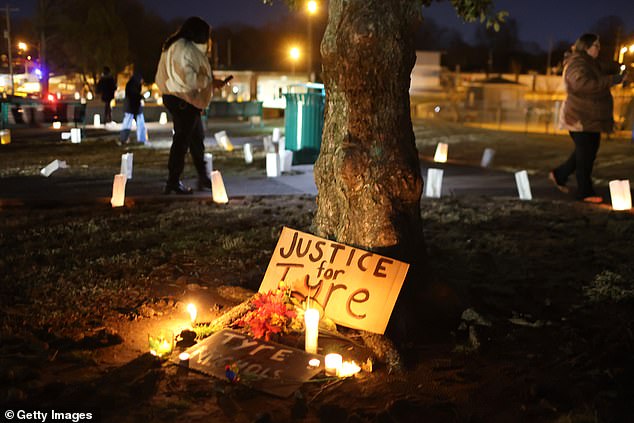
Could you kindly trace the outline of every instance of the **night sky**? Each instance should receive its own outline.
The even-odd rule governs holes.
[[[520,39],[524,41],[534,41],[546,49],[550,38],[555,42],[560,40],[573,41],[582,33],[587,31],[599,18],[611,15],[621,16],[625,23],[625,32],[634,32],[634,0],[629,0],[496,0],[496,9],[508,10],[518,23]],[[182,16],[198,15],[204,18],[214,27],[235,23],[243,23],[257,26],[271,23],[283,25],[285,17],[290,13],[284,3],[280,0],[274,7],[264,6],[260,0],[141,0],[146,8],[155,12],[166,19]],[[477,24],[464,24],[456,16],[448,1],[435,4],[424,11],[425,16],[429,16],[439,23],[460,30],[466,41],[470,41]],[[8,3],[21,10],[11,16],[27,15],[35,10],[36,0],[15,0]],[[4,6],[8,2],[0,0],[0,5]]]

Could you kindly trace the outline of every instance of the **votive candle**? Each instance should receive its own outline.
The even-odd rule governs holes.
[[[334,353],[330,353],[325,356],[325,369],[326,375],[331,376],[338,376],[339,373],[342,366],[342,355]]]

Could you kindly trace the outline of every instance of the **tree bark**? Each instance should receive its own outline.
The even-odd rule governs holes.
[[[321,46],[326,97],[325,118],[321,149],[314,170],[318,190],[317,207],[312,230],[319,236],[380,253],[410,263],[412,267],[392,317],[400,325],[411,327],[415,306],[412,300],[401,298],[415,288],[417,275],[425,256],[420,203],[422,184],[420,165],[411,122],[409,97],[410,75],[415,62],[414,32],[422,20],[419,3],[411,0],[330,0],[328,23]]]
[[[420,20],[420,9],[413,0],[331,0],[329,4],[329,20],[321,47],[326,95],[325,121],[320,155],[315,165],[315,177],[318,190],[317,207],[313,230],[320,236],[375,251],[390,252],[395,258],[413,260],[420,257],[423,240],[420,212],[420,198],[422,190],[419,161],[411,122],[409,96],[410,75],[415,61],[413,38],[414,31]]]

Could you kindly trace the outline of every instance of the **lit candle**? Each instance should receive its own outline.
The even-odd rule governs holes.
[[[612,202],[612,209],[620,211],[625,210],[629,210],[632,208],[632,204],[629,180],[614,180],[609,182],[610,194]]]
[[[332,376],[336,376],[338,375],[342,365],[342,357],[340,354],[332,353],[325,356],[325,369],[326,375]]]
[[[127,179],[127,176],[123,174],[114,175],[112,195],[111,202],[112,207],[120,207],[124,206],[125,200],[125,187]]]
[[[174,339],[173,334],[169,331],[162,331],[155,335],[150,334],[148,338],[149,341],[150,353],[155,356],[159,357],[163,357],[170,354],[173,349],[173,343]]]
[[[357,373],[361,370],[359,366],[353,361],[347,361],[342,363],[340,371],[338,375],[340,377],[348,377],[352,376]]]
[[[179,360],[183,363],[187,362],[189,360],[190,356],[190,354],[186,352],[183,352],[179,354]]]
[[[448,145],[445,143],[438,143],[436,151],[434,157],[434,161],[443,163],[447,161],[447,157]]]
[[[309,364],[310,367],[319,367],[320,363],[321,363],[319,359],[313,358],[314,359],[310,359],[308,364]]]
[[[189,314],[192,325],[195,323],[197,315],[197,311],[196,307],[193,303],[189,303],[187,306],[187,311]]]
[[[315,354],[317,353],[318,337],[319,311],[316,309],[310,308],[306,309],[304,318],[305,322],[305,348],[306,352]]]

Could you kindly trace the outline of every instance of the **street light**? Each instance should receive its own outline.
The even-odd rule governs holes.
[[[312,19],[311,17],[317,13],[318,5],[315,0],[309,0],[306,5],[308,14],[307,18],[308,40],[307,67],[309,80],[314,83],[313,72],[313,68],[312,63],[313,53],[312,46],[313,48],[312,23]]]
[[[311,0],[307,2],[307,9],[309,13],[310,14],[312,15],[316,13],[317,11],[317,2],[313,0]]]
[[[634,44],[633,44],[628,47],[629,46],[622,46],[619,52],[619,58],[618,62],[621,63],[623,63],[625,53],[629,52],[630,53],[634,53]]]
[[[295,46],[292,46],[289,51],[289,55],[292,65],[292,75],[296,74],[295,73],[295,65],[298,60],[299,60],[301,53],[299,48]]]

